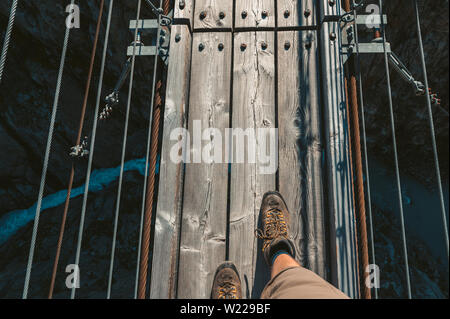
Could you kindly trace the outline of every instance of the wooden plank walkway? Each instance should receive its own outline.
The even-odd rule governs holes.
[[[207,298],[212,284],[215,268],[226,258],[226,246],[228,170],[228,164],[219,159],[219,163],[214,162],[210,163],[206,162],[201,148],[193,147],[190,155],[192,164],[186,164],[184,190],[183,213],[181,228],[180,265],[178,284],[178,298],[189,298],[195,296],[201,298]],[[219,136],[215,136],[216,129],[220,135],[225,128],[229,127],[231,68],[231,33],[208,33],[194,33],[192,57],[190,106],[189,111],[189,132],[194,145],[211,145],[211,149],[215,151],[216,143],[222,143],[218,147],[222,148],[224,153],[224,146]],[[221,50],[218,45],[224,45]],[[194,141],[197,137],[201,141]]]
[[[279,189],[285,198],[291,213],[293,239],[298,251],[298,261],[327,279],[328,275],[324,200],[322,176],[323,150],[321,131],[321,102],[317,34],[317,30],[286,31],[274,29],[277,19],[280,26],[312,26],[316,21],[315,1],[279,1],[276,6],[274,0],[235,0],[235,13],[231,1],[206,0],[186,1],[182,9],[176,0],[175,20],[193,24],[192,36],[187,25],[175,25],[172,31],[162,150],[162,157],[152,259],[150,298],[209,298],[215,268],[226,259],[234,262],[240,272],[245,298],[258,298],[269,277],[269,270],[265,264],[261,252],[261,242],[254,234],[259,222],[259,211],[262,198],[265,192]],[[268,136],[257,135],[258,128],[278,128],[278,138],[251,161],[252,149],[247,147],[242,154],[234,154],[233,161],[228,165],[224,139],[227,128],[247,130],[248,134],[254,133],[257,146],[269,141]],[[278,157],[278,170],[263,174],[263,157],[269,154],[271,146]],[[187,164],[172,162],[170,156],[176,143],[188,145],[185,151],[177,154],[190,159]],[[215,155],[217,148],[222,149],[222,158],[212,162],[205,161],[205,153]],[[310,18],[303,16],[304,9],[311,9]],[[176,128],[187,128],[186,133],[180,135]],[[282,15],[287,9],[293,15],[289,18]],[[237,162],[236,156],[244,156],[245,162]]]
[[[252,129],[267,127],[275,127],[275,44],[273,32],[244,32],[235,34],[234,42],[233,103],[232,123],[233,128]],[[256,272],[259,267],[258,274],[262,274],[263,260],[258,252],[258,242],[254,234],[258,226],[259,210],[264,193],[276,189],[276,174],[260,174],[261,165],[257,156],[255,163],[235,163],[231,165],[230,206],[230,260],[234,262],[240,272],[244,294],[248,297],[257,297],[253,291],[254,287],[260,294],[263,285],[257,287],[253,285],[267,280],[255,280]],[[245,150],[246,159],[250,155],[247,148]],[[256,134],[256,145],[261,142]],[[246,48],[241,47],[246,44]]]

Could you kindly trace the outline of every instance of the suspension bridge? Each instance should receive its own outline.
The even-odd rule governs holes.
[[[99,0],[99,12],[77,136],[69,155],[87,162],[87,167],[74,264],[79,266],[81,253],[98,122],[106,122],[116,108],[125,108],[125,122],[121,150],[121,161],[114,220],[106,298],[112,298],[114,268],[127,140],[136,59],[151,59],[153,66],[147,140],[141,208],[134,295],[129,298],[208,298],[216,268],[223,260],[232,260],[240,271],[245,298],[258,298],[269,277],[261,255],[261,244],[255,236],[262,196],[266,191],[279,190],[285,198],[291,214],[291,229],[300,263],[332,283],[353,298],[378,298],[377,289],[366,285],[366,279],[376,262],[371,197],[361,62],[366,54],[383,55],[389,106],[404,260],[408,297],[412,298],[407,246],[390,76],[391,68],[411,85],[411,94],[424,96],[432,138],[433,156],[448,258],[448,230],[431,106],[440,102],[436,94],[429,90],[417,0],[408,1],[414,7],[422,71],[416,78],[395,54],[384,32],[390,16],[383,9],[383,0],[378,0],[379,13],[366,14],[361,9],[366,1],[342,0],[215,1],[211,0],[134,0],[137,16],[128,23],[134,39],[125,50],[128,56],[114,90],[106,96],[102,96],[114,0]],[[277,171],[263,173],[263,154],[257,154],[254,162],[217,161],[188,163],[173,160],[174,131],[184,132],[175,136],[182,145],[190,144],[188,136],[196,138],[196,123],[202,127],[224,133],[226,129],[277,129],[276,147]],[[28,298],[41,210],[64,73],[71,29],[67,28],[64,36],[39,189],[22,298]],[[57,273],[62,271],[59,263],[75,172],[73,163],[67,187],[67,196],[61,211],[61,224],[55,250],[55,258],[49,277],[50,286],[48,297],[52,299]],[[102,44],[103,48],[94,113],[95,119],[90,132],[85,131],[85,116],[94,70],[95,57]],[[13,0],[0,60],[0,84],[3,76],[19,1]],[[215,132],[201,135],[200,143],[227,152]],[[119,98],[120,89],[128,84],[128,98],[123,103]],[[107,25],[104,39],[99,39],[101,24],[106,17]],[[255,145],[266,145],[266,136],[255,135]],[[188,155],[202,158],[201,149],[194,147]],[[153,13],[151,17],[142,16],[143,6],[147,6]],[[143,37],[149,33],[154,40],[151,45],[146,45]],[[248,147],[242,153],[247,160],[252,155]],[[77,287],[73,285],[70,298],[76,298]]]

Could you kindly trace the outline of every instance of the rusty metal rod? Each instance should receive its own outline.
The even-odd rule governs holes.
[[[350,114],[347,115],[351,118],[349,131],[350,129],[353,141],[352,145],[353,149],[352,149],[355,167],[354,168],[356,179],[354,180],[355,186],[355,190],[357,201],[356,211],[357,215],[359,260],[360,266],[360,283],[363,299],[371,299],[371,292],[369,287],[365,283],[365,272],[369,264],[368,253],[367,227],[366,220],[366,208],[364,190],[363,168],[362,164],[361,145],[360,135],[359,112],[356,78],[356,74],[354,64],[355,62],[352,56],[348,62],[348,76],[350,83],[349,83],[347,100],[349,98],[350,110]],[[344,10],[348,12],[353,9],[350,4],[350,0],[344,0]]]
[[[162,104],[162,70],[158,71],[158,55],[155,56],[153,86],[155,90],[152,95],[151,121],[151,128],[149,128],[150,148],[146,151],[151,153],[146,155],[149,160],[149,166],[148,164],[149,173],[147,181],[145,198],[143,222],[141,229],[140,250],[138,265],[138,281],[137,285],[136,298],[141,299],[145,299],[148,279],[149,258],[151,230],[151,225],[156,183],[156,169],[158,149],[158,144]],[[170,11],[170,0],[161,0],[160,4],[162,5],[164,15],[168,15]],[[157,35],[160,34],[161,27],[159,27]],[[162,22],[158,16],[158,23]],[[159,38],[156,42],[159,43]]]

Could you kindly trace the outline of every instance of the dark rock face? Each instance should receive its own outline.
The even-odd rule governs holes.
[[[0,216],[14,209],[31,207],[37,198],[47,135],[65,29],[65,4],[52,0],[20,1],[4,76],[0,88],[0,205]],[[100,0],[86,0],[81,3],[81,29],[72,29],[63,81],[45,193],[47,195],[66,188],[72,163],[66,154],[75,143]],[[77,291],[77,298],[105,298],[106,292],[117,189],[116,181],[102,191],[89,196],[80,266],[82,289]],[[401,170],[432,186],[434,172],[425,100],[415,96],[410,87],[391,71]],[[430,85],[442,98],[442,106],[433,109],[443,178],[448,179],[448,0],[421,1],[422,25]],[[133,296],[137,253],[137,244],[143,177],[135,172],[125,174],[121,204],[119,227],[114,273],[113,298],[129,298]],[[383,57],[366,57],[363,62],[366,114],[370,153],[391,166],[392,151]],[[376,247],[380,266],[383,270],[381,296],[388,298],[405,297],[401,257],[400,239],[392,226],[393,222],[388,212],[376,211],[377,242]],[[144,157],[151,95],[151,58],[138,58],[136,66],[126,160]],[[42,212],[31,281],[30,297],[47,297],[59,229],[62,210],[60,206]],[[386,1],[389,20],[388,40],[397,54],[418,79],[422,79],[411,1]],[[32,228],[31,222],[0,247],[0,298],[19,298],[22,292]],[[134,1],[115,1],[102,98],[110,92],[120,74],[122,66],[126,59],[125,49],[132,39],[132,33],[128,29],[128,21],[136,17]],[[93,169],[114,167],[120,165],[120,148],[122,144],[128,85],[121,90],[121,102],[111,119],[99,125]],[[419,297],[437,297],[448,296],[448,271],[446,280],[439,274],[440,264],[435,262],[418,239],[413,239],[411,250],[412,276],[417,283],[414,294]],[[64,267],[74,261],[82,199],[78,197],[71,202],[55,292],[56,298],[67,298],[70,293],[64,285]],[[106,21],[104,16],[86,117],[84,135],[90,135],[92,124]],[[0,39],[3,39],[9,13],[10,1],[0,1]],[[86,164],[82,161],[76,163],[75,186],[83,185],[85,178]],[[142,16],[148,18],[152,14],[145,8]]]
[[[111,254],[111,239],[113,235],[113,228],[116,197],[118,182],[114,182],[102,192],[89,197],[80,261],[80,281],[82,289],[77,289],[77,298],[106,298],[107,287]],[[137,173],[127,173],[122,187],[126,190],[121,199],[121,207],[119,220],[120,228],[117,239],[113,283],[112,298],[131,298],[134,294],[134,289],[137,255],[140,208],[135,204],[141,200],[143,177]],[[37,240],[29,293],[30,298],[47,298],[50,285],[51,275],[61,220],[61,207],[46,210],[41,216],[40,225]],[[23,289],[26,266],[33,223],[29,223],[26,227],[15,235],[6,243],[0,247],[2,257],[0,261],[0,297],[5,298],[19,298]],[[65,277],[69,274],[64,272],[66,266],[75,262],[75,258],[82,203],[82,196],[72,200],[68,216],[54,294],[54,298],[70,298],[70,290],[65,287]]]
[[[414,91],[410,85],[406,82],[391,68],[391,80],[395,118],[398,149],[401,173],[411,175],[423,183],[435,188],[436,178],[433,159],[429,120],[425,97],[415,97]],[[449,27],[448,22],[449,10],[447,0],[419,1],[422,35],[428,72],[429,85],[433,92],[437,92],[442,100],[442,105],[433,107],[434,121],[442,178],[448,182],[448,169],[449,151],[448,144],[449,122],[449,88],[448,33]],[[362,58],[363,83],[365,90],[366,122],[368,138],[369,152],[390,166],[393,164],[393,154],[392,141],[384,59],[383,55],[367,55]],[[423,75],[417,35],[413,1],[385,1],[386,5],[385,11],[388,16],[387,41],[391,43],[391,48],[408,68],[416,79],[423,82]],[[375,3],[379,1],[369,1]]]
[[[381,288],[378,290],[379,298],[407,298],[407,293],[406,274],[401,234],[399,230],[400,221],[392,211],[383,211],[373,206],[376,260],[376,264],[379,266]],[[407,244],[410,269],[411,287],[413,298],[448,298],[448,267],[444,260],[438,260],[432,255],[427,247],[420,239],[409,232]]]
[[[1,112],[0,121],[0,144],[5,152],[1,152],[0,165],[1,182],[0,193],[7,195],[0,197],[0,215],[17,207],[30,206],[36,199],[42,167],[43,155],[46,143],[65,29],[65,6],[50,0],[43,0],[38,3],[20,2],[4,76],[1,86],[0,103]],[[81,29],[72,29],[70,37],[66,63],[63,79],[47,181],[47,193],[66,188],[71,164],[67,154],[75,142],[80,119],[81,109],[98,13],[99,1],[87,1],[80,6],[81,16]],[[136,17],[135,7],[129,2],[119,2],[114,9],[102,98],[112,90],[121,72],[122,67],[126,59],[126,48],[132,40],[132,34],[128,29],[128,21]],[[146,57],[137,61],[135,77],[134,92],[132,103],[129,130],[129,147],[127,151],[127,157],[143,156],[145,150],[135,140],[145,136],[148,123],[148,112],[151,95],[151,80],[150,73],[152,65]],[[115,111],[113,119],[99,125],[93,168],[117,166],[120,162],[120,151],[114,152],[110,149],[119,149],[123,136],[123,127],[128,85],[124,85],[120,98],[122,103]],[[105,11],[96,59],[96,63],[89,98],[83,135],[90,135],[97,92],[97,86],[106,25]],[[5,30],[9,11],[9,1],[4,1],[0,4],[1,30]],[[75,185],[82,183],[85,173],[76,174]],[[150,12],[144,11],[144,16]]]

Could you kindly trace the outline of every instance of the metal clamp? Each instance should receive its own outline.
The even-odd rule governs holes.
[[[85,157],[89,155],[88,144],[88,138],[86,135],[80,145],[78,145],[71,147],[71,151],[69,154],[70,157],[75,158],[81,158]]]

